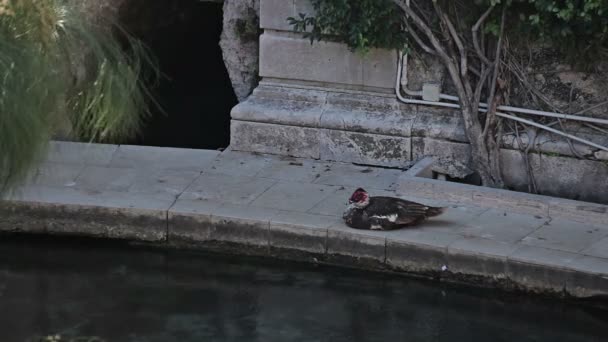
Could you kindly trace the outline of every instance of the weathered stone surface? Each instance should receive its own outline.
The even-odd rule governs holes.
[[[480,276],[491,274],[493,279],[499,279],[506,278],[507,274],[506,266],[507,264],[507,256],[511,254],[517,247],[515,245],[477,237],[465,237],[451,243],[448,247],[448,255],[449,271],[456,273],[469,274],[482,275]]]
[[[406,175],[402,175],[398,181],[397,194],[403,196],[417,196],[425,198],[441,200],[448,202],[459,203],[467,205],[473,203],[473,194],[478,187],[458,183],[413,177],[409,177]]]
[[[266,179],[242,176],[237,178],[233,176],[214,173],[205,173],[205,176],[198,179],[191,184],[183,193],[179,198],[190,200],[208,200],[236,204],[249,204],[274,185],[276,181],[270,179]]]
[[[260,155],[237,151],[230,150],[226,150],[220,154],[203,172],[207,172],[233,176],[250,176],[254,175],[265,167],[269,163],[277,157],[266,155]]]
[[[114,155],[109,165],[113,167],[118,167],[148,169],[161,169],[184,170],[202,170],[218,156],[219,151],[204,150],[184,149],[161,147],[137,146],[121,145]]]
[[[470,145],[462,143],[458,143],[428,138],[412,137],[412,160],[420,159],[429,156],[434,157],[435,162],[431,168],[433,171],[451,176],[451,177],[462,178],[473,172],[468,166],[470,155]]]
[[[426,273],[429,272],[440,272],[449,267],[447,256],[447,246],[457,240],[462,238],[462,236],[448,232],[430,232],[422,230],[400,230],[396,231],[391,231],[386,233],[387,245],[387,265],[403,270]]]
[[[532,215],[548,216],[549,198],[541,196],[518,192],[492,189],[488,188],[479,187],[475,189],[473,196],[473,203],[484,207],[495,208],[500,208],[505,211],[510,210],[520,213],[524,213]]]
[[[222,50],[223,58],[236,95],[239,101],[243,101],[252,91],[257,84],[258,80],[259,52],[259,36],[261,31],[259,25],[260,0],[224,0],[223,11],[224,15],[223,22],[223,29],[220,40],[220,46]]]
[[[327,251],[328,255],[337,255],[350,257],[359,260],[373,260],[379,263],[384,263],[386,260],[386,238],[382,232],[362,232],[347,227],[341,222],[328,228],[327,247]]]
[[[375,88],[381,88],[394,89],[396,73],[396,54],[391,51],[371,51],[367,58],[363,57],[349,50],[345,44],[324,41],[318,42],[311,46],[309,40],[298,36],[290,35],[284,35],[267,31],[260,37],[260,76],[273,78],[320,82]],[[369,57],[374,55],[374,59]]]
[[[427,106],[417,106],[417,111],[416,120],[414,121],[411,133],[413,137],[424,137],[440,140],[448,140],[454,142],[468,143],[464,128],[464,121],[460,112],[453,110],[440,109]]]
[[[338,222],[338,218],[334,216],[324,216],[285,211],[281,211],[271,219],[269,239],[271,247],[292,249],[302,251],[319,254],[325,254],[327,246],[327,229]]]
[[[11,232],[31,232],[53,234],[60,234],[97,237],[104,238],[115,238],[142,241],[162,241],[166,239],[166,211],[137,208],[106,207],[87,205],[34,202],[0,202],[0,210],[3,216],[0,220],[0,231]]]
[[[322,130],[320,133],[320,158],[323,160],[330,160],[363,164],[371,164],[398,167],[406,167],[411,159],[410,156],[410,138],[397,137],[333,130]]]
[[[210,233],[212,228],[211,219],[211,215],[222,203],[215,201],[191,200],[179,199],[168,212],[168,243],[175,243],[183,242],[192,243],[202,243],[210,240]]]
[[[408,61],[407,66],[403,60],[404,69],[401,80],[400,80],[402,87],[406,87],[413,91],[421,91],[423,87],[424,83],[442,84],[445,78],[445,68],[439,59],[439,58],[426,54],[422,54],[423,60],[417,56],[412,55],[408,56]]]
[[[593,244],[589,247],[581,251],[583,254],[596,257],[608,259],[608,237],[598,240]]]
[[[75,181],[79,176],[84,168],[84,164],[75,164],[53,163],[48,162],[40,165],[31,173],[27,180],[28,184],[55,186],[73,186]]]
[[[503,210],[497,208],[488,210],[464,223],[465,228],[464,232],[468,234],[478,236],[483,238],[501,242],[512,243],[519,241],[530,234],[534,232],[550,220],[545,217],[514,213]]]
[[[445,265],[447,268],[448,261],[445,248],[398,242],[388,240],[386,247],[386,264],[390,267],[409,272],[428,273],[441,272]]]
[[[519,201],[517,193],[487,189],[483,191],[502,193],[497,203],[479,196],[478,200],[500,206],[499,210],[465,206],[463,202],[472,205],[473,194],[479,187],[420,178],[401,177],[401,170],[378,169],[339,163],[276,157],[228,151],[216,157],[199,176],[208,180],[195,183],[209,200],[195,199],[186,193],[177,198],[168,191],[157,191],[152,183],[157,175],[180,178],[182,173],[196,174],[200,171],[155,169],[150,174],[133,168],[112,168],[109,177],[97,183],[93,181],[106,167],[85,167],[82,177],[92,180],[87,190],[78,187],[29,185],[0,203],[0,231],[61,234],[126,239],[235,252],[282,256],[310,261],[309,256],[324,256],[318,260],[380,270],[388,268],[465,281],[479,281],[480,277],[499,286],[515,284],[529,290],[566,292],[575,296],[607,295],[608,258],[605,252],[608,236],[606,225],[580,224],[553,217],[550,226],[548,217],[513,213],[519,206],[509,206],[509,200]],[[449,206],[443,215],[429,220],[416,228],[389,232],[357,230],[346,227],[340,218],[348,197],[355,187],[363,185],[374,195],[395,196],[394,192],[378,190],[370,186],[386,187],[392,178],[406,179],[408,184],[401,190],[412,190],[400,197],[429,205],[444,206],[451,200],[461,200],[459,204]],[[555,205],[561,216],[573,215],[580,220],[605,218],[604,206],[552,198],[548,209]],[[134,184],[141,178],[141,192],[131,186],[121,191],[103,191],[107,179],[122,179],[121,169],[129,180],[134,169],[137,175]],[[222,202],[247,194],[246,187],[259,181],[279,182],[280,184],[250,193],[256,198],[253,204],[228,204]],[[312,166],[319,167],[328,175],[311,178]],[[251,168],[250,172],[236,172],[235,168]],[[542,196],[527,195],[531,201]],[[302,168],[303,172],[294,172],[292,167]],[[209,172],[215,166],[220,174]],[[292,178],[284,173],[294,173]]]
[[[78,164],[105,166],[109,164],[114,154],[117,150],[119,146],[118,145],[96,144],[90,144],[74,142],[55,141],[51,141],[47,155],[46,161],[55,163]]]
[[[237,205],[228,204],[224,204],[215,209],[211,216],[211,230],[209,234],[209,240],[219,242],[227,242],[266,248],[269,246],[269,226],[271,218],[277,214],[278,210]]]
[[[600,240],[608,235],[608,227],[603,228],[574,222],[556,218],[547,223],[531,234],[522,239],[523,244],[571,252],[578,252],[590,247],[595,242]]]
[[[605,205],[575,201],[557,198],[549,198],[549,216],[554,217],[559,217],[580,222],[598,224],[608,226],[608,205]]]
[[[608,165],[602,162],[544,155],[530,154],[529,159],[540,194],[552,196],[559,196],[572,199],[600,203],[608,203],[608,192],[603,189],[608,189]],[[503,173],[506,184],[511,187],[518,190],[528,190],[528,184],[527,172],[523,158],[519,151],[502,149],[501,154],[501,161],[504,170],[509,170]]]
[[[403,111],[394,98],[370,94],[334,93],[329,93],[326,104],[321,118],[320,127],[347,131],[407,137],[411,136],[411,128],[415,118],[416,110],[415,106],[407,107],[408,111]]]
[[[562,292],[566,289],[567,283],[571,281],[573,276],[572,263],[578,256],[578,254],[530,246],[522,245],[508,256],[508,277],[512,280],[528,288],[545,290],[549,289],[556,292]]]
[[[238,151],[266,153],[298,157],[318,159],[320,158],[319,130],[310,128],[269,124],[265,124],[233,120],[231,122],[231,149]]]
[[[257,173],[255,177],[268,178],[282,181],[305,182],[313,182],[326,169],[323,163],[316,161],[304,159],[288,157],[286,157],[275,160]]]
[[[319,176],[315,178],[314,183],[319,184],[353,187],[353,191],[358,187],[362,187],[371,190],[395,190],[399,177],[405,172],[397,169],[384,169],[356,166],[344,163],[332,163],[324,165],[326,166],[319,172]]]
[[[321,185],[307,183],[289,182],[279,182],[254,200],[251,205],[255,207],[260,207],[273,208],[283,210],[306,212],[312,208],[318,203],[332,194],[338,188],[333,186]]]
[[[261,98],[256,94],[246,101],[233,108],[231,112],[231,116],[233,120],[276,124],[306,127],[319,127],[324,108],[322,104],[305,101],[298,101]]]

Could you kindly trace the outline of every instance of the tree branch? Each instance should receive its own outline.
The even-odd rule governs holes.
[[[495,6],[493,5],[487,9],[472,28],[472,32],[473,44],[478,56],[484,64],[490,65],[491,63],[482,51],[479,44],[478,33],[479,29],[493,10]]]
[[[460,54],[461,74],[462,78],[466,77],[468,69],[467,64],[467,53],[463,43],[450,20],[449,19],[446,14],[443,14],[443,19],[455,43],[458,48]]]
[[[437,55],[438,53],[422,41],[421,37],[419,36],[411,26],[407,20],[405,20],[405,23],[407,27],[409,33],[417,44],[418,44],[421,49],[428,53],[433,55]]]
[[[506,11],[507,5],[503,5],[502,13],[501,18],[501,22],[500,31],[496,48],[495,58],[493,67],[494,71],[491,83],[490,92],[488,100],[488,110],[486,119],[485,126],[482,133],[485,138],[491,125],[495,119],[495,115],[497,103],[496,99],[495,99],[498,76],[500,71],[501,59],[501,54],[503,45],[504,35],[504,30],[506,15]]]

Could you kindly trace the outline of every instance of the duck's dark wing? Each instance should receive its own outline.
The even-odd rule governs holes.
[[[387,220],[396,225],[408,225],[417,223],[428,217],[435,216],[441,213],[443,209],[429,206],[414,202],[392,197],[385,197],[379,196],[370,198],[370,205],[366,208],[368,212],[373,213],[373,216],[377,219]]]

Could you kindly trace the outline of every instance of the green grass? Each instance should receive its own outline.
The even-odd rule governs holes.
[[[151,55],[142,44],[117,27],[124,44],[106,30],[101,30],[88,26],[80,13],[65,0],[0,0],[0,194],[10,189],[20,182],[39,161],[53,135],[63,126],[77,140],[95,142],[120,143],[138,134],[143,122],[150,113],[149,106],[155,104],[143,82],[145,78],[157,77],[157,69]],[[74,73],[74,63],[86,62],[88,73],[79,79]],[[87,51],[86,58],[76,59],[83,51]]]

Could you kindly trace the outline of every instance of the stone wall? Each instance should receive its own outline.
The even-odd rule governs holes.
[[[397,71],[397,54],[393,51],[375,50],[364,57],[350,51],[344,44],[328,41],[313,44],[301,34],[293,32],[285,18],[313,11],[308,0],[260,0],[260,23],[263,33],[260,39],[260,85],[247,100],[233,109],[232,116],[231,149],[394,167],[406,167],[416,160],[425,156],[435,156],[438,161],[433,170],[455,177],[465,177],[472,172],[468,166],[470,148],[464,132],[464,126],[459,111],[399,103],[394,93]],[[569,145],[564,139],[537,131],[534,149],[537,154],[529,158],[540,193],[599,202],[608,202],[607,184],[608,170],[606,155],[595,149],[576,143]],[[518,190],[527,190],[528,175],[523,157],[519,150],[520,139],[525,144],[527,136],[518,137],[508,131],[503,140],[502,163],[506,182],[509,187]],[[445,77],[440,65],[431,59],[418,60],[411,58],[408,65],[410,89],[420,90],[424,82],[445,82]],[[588,128],[576,125],[577,135],[608,147],[608,136]],[[577,78],[571,83],[591,85],[592,78],[585,83]],[[581,155],[593,160],[578,160],[575,155]]]

